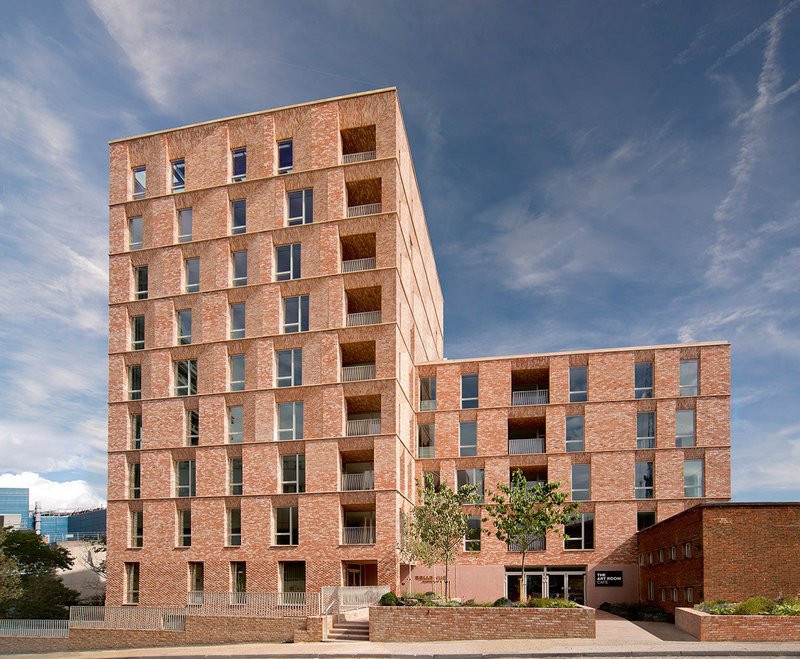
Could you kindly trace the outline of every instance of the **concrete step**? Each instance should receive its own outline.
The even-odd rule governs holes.
[[[328,633],[328,640],[333,641],[369,641],[369,625],[368,621],[343,621],[334,624],[332,628]]]

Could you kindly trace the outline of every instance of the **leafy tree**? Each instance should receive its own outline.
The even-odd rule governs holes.
[[[72,567],[74,560],[67,549],[54,544],[47,544],[40,535],[25,530],[11,530],[6,535],[2,545],[5,553],[15,559],[22,574],[30,576],[38,576],[44,574],[54,574],[57,569],[67,570]]]
[[[488,503],[483,507],[488,516],[483,522],[491,521],[494,528],[496,537],[504,543],[520,546],[522,568],[520,580],[520,597],[523,602],[527,600],[526,583],[524,572],[526,556],[534,539],[547,536],[546,533],[555,531],[564,536],[563,526],[574,520],[579,504],[567,501],[569,496],[559,490],[560,482],[548,482],[529,486],[521,469],[513,472],[511,485],[499,483],[497,492],[487,491]]]
[[[475,485],[464,485],[455,492],[445,483],[437,487],[432,475],[428,474],[425,478],[424,485],[420,492],[421,504],[416,506],[410,514],[401,518],[401,528],[403,532],[400,549],[407,560],[421,562],[429,568],[443,563],[445,568],[445,598],[449,600],[449,567],[455,560],[459,548],[468,529],[468,516],[463,507],[477,502],[478,498]]]
[[[4,539],[8,532],[6,528],[0,527],[0,606],[3,601],[15,598],[21,594],[19,574],[19,567],[14,559],[6,554],[3,548]]]

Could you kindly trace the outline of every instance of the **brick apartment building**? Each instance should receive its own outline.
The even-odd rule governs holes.
[[[738,602],[754,596],[775,597],[800,594],[800,563],[797,559],[798,541],[800,537],[800,503],[703,503],[662,521],[638,533],[640,574],[640,601],[658,605],[672,613],[676,607],[690,607],[703,600],[723,600]]]
[[[110,143],[110,271],[108,604],[183,605],[197,592],[317,592],[322,586],[388,584],[397,589],[430,590],[431,570],[400,564],[397,549],[400,512],[414,505],[417,480],[427,471],[453,486],[469,481],[490,488],[520,468],[530,481],[560,481],[581,504],[581,519],[568,529],[571,539],[531,539],[527,590],[589,602],[636,600],[638,592],[636,531],[701,501],[729,499],[729,345],[725,342],[446,361],[443,355],[443,299],[395,89],[387,89],[178,128]],[[453,577],[455,595],[486,600],[515,594],[520,554],[480,531],[477,511]]]

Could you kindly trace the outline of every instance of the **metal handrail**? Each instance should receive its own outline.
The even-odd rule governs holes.
[[[353,491],[370,490],[374,489],[374,471],[367,471],[360,473],[342,473],[342,491]]]
[[[342,154],[342,164],[347,164],[376,160],[376,150],[371,151],[368,151],[344,154]]]
[[[359,364],[361,365],[345,366],[342,367],[341,378],[342,382],[369,380],[375,379],[376,375],[376,368],[375,364]]]
[[[347,313],[347,327],[381,324],[381,313],[380,309],[375,311],[371,311],[355,313]]]
[[[381,418],[369,418],[365,419],[347,420],[346,431],[346,436],[355,436],[374,435],[381,434]]]
[[[512,405],[533,405],[548,404],[549,400],[549,389],[543,388],[538,389],[512,391]]]
[[[342,271],[343,273],[376,269],[376,257],[367,257],[369,258],[351,259],[353,260],[342,261]]]
[[[508,452],[510,455],[533,454],[540,454],[545,452],[545,437],[535,437],[533,438],[509,439],[508,442]]]
[[[347,206],[347,217],[349,218],[381,213],[381,204],[379,201],[378,203],[366,204],[355,206]]]
[[[361,526],[357,527],[343,527],[342,545],[360,545],[375,544],[375,527],[366,527]]]

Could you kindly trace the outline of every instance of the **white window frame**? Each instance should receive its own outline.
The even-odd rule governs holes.
[[[656,411],[644,411],[642,412],[637,412],[636,431],[637,436],[636,439],[636,449],[651,449],[656,447],[656,436],[657,430]],[[639,415],[652,415],[653,419],[653,432],[652,436],[644,435],[639,434]]]
[[[197,382],[198,376],[197,363],[197,359],[186,359],[184,360],[177,360],[173,362],[174,386],[174,395],[180,397],[197,395]],[[186,384],[179,384],[179,370],[181,364],[185,364],[186,372]]]
[[[244,469],[243,460],[241,457],[233,457],[228,460],[228,492],[230,496],[241,496],[243,492]],[[239,476],[240,480],[235,480],[235,471],[234,464],[237,460],[239,463]]]
[[[314,201],[313,188],[305,188],[303,189],[287,191],[286,204],[286,226],[296,226],[313,223],[313,205]],[[296,216],[291,216],[291,201],[292,195],[299,195],[302,201],[302,210],[300,215]],[[309,208],[311,211],[309,214]]]
[[[304,438],[304,405],[303,401],[278,402],[276,409],[277,422],[276,425],[276,439],[280,441],[290,441]],[[282,408],[287,408],[291,405],[291,419],[292,423],[291,427],[285,427],[280,424],[282,423],[281,412]]]
[[[145,346],[145,317],[144,314],[133,316],[130,317],[131,349],[135,351],[144,350]],[[137,326],[140,321],[141,323],[141,338],[137,338]]]
[[[176,530],[177,531],[176,546],[181,547],[191,547],[192,541],[192,530],[191,509],[183,509],[177,511]],[[187,514],[189,523],[188,528],[188,533],[186,533],[186,528],[185,521]]]
[[[192,308],[180,309],[176,311],[176,345],[190,345],[192,342]],[[182,333],[184,323],[181,321],[187,313],[188,315],[188,334]]]
[[[478,499],[475,503],[481,503],[485,495],[485,468],[471,468],[469,469],[459,469],[456,473],[456,486],[459,490],[462,485],[458,485],[458,479],[459,473],[465,472],[466,482],[461,484],[469,484],[477,486],[475,492],[478,498]],[[480,473],[480,480],[477,478]]]
[[[134,413],[129,415],[130,423],[131,449],[138,450],[142,448],[142,439],[143,421],[141,413]]]
[[[226,508],[226,546],[231,547],[237,547],[242,545],[242,523],[241,508]],[[238,524],[239,532],[234,534],[234,511],[238,512],[239,519]]]
[[[227,426],[228,444],[239,444],[243,443],[244,415],[244,406],[241,405],[227,406]],[[238,410],[241,426],[239,430],[236,430],[233,422],[234,410]]]
[[[129,520],[129,548],[139,549],[144,547],[143,538],[143,511],[140,510],[136,511],[130,511]]]
[[[693,587],[689,586],[685,587],[685,600],[688,604],[693,602]]]
[[[591,500],[591,463],[573,463],[571,466],[571,497],[573,501],[586,501]],[[576,489],[574,486],[575,476],[575,468],[579,466],[579,465],[588,467],[589,475],[589,487]],[[585,498],[582,496],[576,497],[576,493],[581,494],[585,492],[586,494]]]
[[[132,168],[132,199],[141,199],[145,197],[147,193],[147,185],[146,178],[147,170],[146,166],[140,166]],[[141,191],[137,191],[137,184],[141,186]]]
[[[418,424],[417,443],[418,458],[431,458],[435,457],[435,423],[424,423]],[[426,446],[422,444],[423,429],[428,428],[428,437],[430,441]]]
[[[285,454],[280,456],[281,486],[281,493],[288,494],[296,494],[305,492],[305,454],[301,453],[299,454]],[[295,480],[287,480],[286,475],[285,460],[289,458],[294,458]],[[300,477],[300,461],[301,457],[303,462],[303,477],[301,481]],[[294,491],[287,491],[287,486],[294,486]]]
[[[245,391],[246,373],[246,355],[243,353],[238,353],[229,356],[229,391]],[[234,364],[240,360],[241,360],[242,366],[242,380],[238,379],[234,380]]]
[[[240,235],[247,232],[247,200],[242,198],[233,200],[230,203],[230,235]],[[234,224],[236,216],[236,208],[240,205],[244,210],[244,224],[238,225]]]
[[[134,290],[134,300],[143,300],[148,299],[149,291],[149,268],[146,264],[141,266],[136,266],[133,268]],[[139,288],[140,280],[140,272],[144,271],[147,287],[143,289]]]
[[[469,374],[462,374],[460,382],[461,390],[461,409],[473,409],[479,407],[479,401],[480,381],[479,374],[475,373]],[[464,382],[465,378],[475,378],[478,386],[478,395],[474,396],[465,397],[464,392]],[[474,402],[474,405],[468,404]]]
[[[691,542],[686,542],[683,546],[683,557],[686,558],[691,558],[692,556],[692,546]]]
[[[690,460],[684,460],[684,498],[701,498],[705,496],[705,467],[703,459],[694,459]],[[686,481],[686,463],[700,463],[700,485],[687,486]],[[687,494],[688,489],[699,489],[699,494]]]
[[[131,251],[137,251],[143,249],[143,218],[140,216],[136,216],[128,218],[128,249]],[[133,238],[134,232],[134,228],[138,223],[139,240],[135,241]]]
[[[692,409],[681,409],[675,411],[675,418],[676,438],[675,443],[676,447],[685,448],[696,446],[696,410]],[[687,418],[691,417],[691,421],[692,429],[691,433],[681,432],[683,433],[678,434],[679,417]]]
[[[247,250],[238,250],[231,253],[231,281],[233,287],[237,287],[246,286],[248,283],[248,257]],[[240,271],[237,275],[237,255],[240,255],[244,253],[244,275]]]
[[[463,421],[459,423],[459,457],[473,457],[478,455],[478,426],[477,421]],[[463,432],[465,425],[470,425],[475,427],[475,438],[474,443],[465,443],[465,440]]]
[[[247,174],[247,151],[246,147],[238,147],[231,150],[231,182],[238,182],[246,180]],[[239,174],[235,174],[237,158],[244,157],[244,172]]]
[[[572,522],[575,524],[580,523],[581,537],[574,536],[570,536],[569,541],[580,541],[580,547],[568,548],[566,545],[568,541],[565,538],[563,546],[565,551],[589,551],[594,550],[595,544],[595,532],[593,529],[591,541],[592,547],[587,547],[587,531],[586,533],[587,520],[591,519],[593,528],[594,530],[595,522],[595,517],[593,512],[584,512],[578,513],[578,517]],[[565,526],[565,533],[566,531],[566,525]]]
[[[466,552],[481,552],[481,517],[478,515],[469,515],[467,519],[468,529],[464,537],[463,546],[463,550]],[[477,537],[470,537],[476,530],[472,525],[477,519]]]
[[[274,508],[273,523],[274,532],[273,543],[276,546],[299,546],[299,506],[283,506]],[[289,508],[289,530],[278,532],[278,522],[277,518],[279,510]],[[298,533],[298,542],[295,544],[291,542],[295,529]],[[279,537],[288,537],[289,543],[278,543]]]
[[[288,281],[302,278],[302,248],[301,243],[293,243],[289,244],[275,246],[275,281]],[[287,250],[289,257],[289,270],[279,270],[279,250]],[[295,276],[295,265],[297,272],[297,276]]]
[[[585,426],[586,422],[584,413],[579,415],[565,415],[565,452],[581,452],[585,451]],[[571,439],[567,437],[568,426],[571,418],[583,418],[581,438],[579,439]],[[578,444],[581,448],[575,448]]]
[[[302,348],[295,348],[286,350],[276,351],[276,370],[276,387],[302,386]],[[280,355],[289,353],[291,357],[290,362],[290,375],[280,375],[279,367],[280,361]],[[296,353],[300,352],[300,373],[298,378],[296,363]],[[287,384],[281,382],[289,380]]]
[[[700,369],[699,359],[689,359],[685,360],[681,360],[679,370],[679,390],[680,396],[695,396],[699,395],[699,367]],[[694,373],[696,384],[693,385],[689,384],[687,385],[683,384],[684,365],[694,364]]]
[[[130,499],[141,499],[141,462],[128,462],[128,493]]]
[[[233,340],[246,338],[246,303],[243,302],[239,303],[233,303],[229,305],[230,333],[230,339]],[[235,308],[239,308],[240,306],[243,313],[244,323],[242,327],[234,327]]]
[[[200,287],[201,276],[200,269],[200,257],[192,257],[184,259],[184,292],[189,293],[200,292]],[[190,280],[190,262],[197,262],[197,282],[191,282]]]
[[[669,549],[669,559],[672,561],[676,560],[677,555],[676,546],[672,545]]]
[[[645,361],[641,362],[636,362],[634,370],[634,399],[648,399],[653,398],[654,392],[654,363],[651,361]],[[636,387],[636,367],[641,365],[649,365],[652,385],[648,387]]]
[[[193,213],[192,208],[177,209],[177,216],[176,220],[177,224],[177,238],[179,243],[184,243],[192,241],[193,237]],[[184,220],[188,215],[189,231],[190,232],[186,233],[184,224]]]
[[[199,409],[189,409],[185,411],[184,419],[185,421],[185,431],[184,435],[187,446],[195,446],[199,445],[199,434],[200,424]],[[197,422],[196,427],[197,431],[195,435],[192,430],[193,425],[192,420],[192,416],[196,416]]]
[[[181,158],[172,161],[170,170],[171,174],[171,188],[172,192],[181,192],[185,190],[185,158]],[[181,182],[176,183],[176,175],[178,166],[180,166],[181,178]]]
[[[419,386],[420,398],[419,407],[420,411],[432,411],[437,409],[436,376],[423,376],[419,378]],[[429,381],[427,387],[429,392],[433,391],[432,395],[433,398],[425,400],[422,397],[423,388],[422,383],[423,379]]]
[[[571,366],[569,369],[569,402],[588,402],[588,366]],[[574,369],[583,369],[586,373],[586,389],[572,389],[572,374]]]
[[[284,334],[305,332],[309,331],[309,323],[310,309],[309,294],[292,296],[283,298],[282,311],[283,318],[282,329]],[[287,306],[291,300],[297,300],[297,319],[290,321],[287,317]],[[304,315],[304,305],[306,310]]]
[[[128,400],[142,400],[142,369],[141,364],[133,364],[128,366]],[[138,372],[139,388],[134,388],[133,384],[135,372]]]
[[[175,498],[187,498],[196,496],[196,460],[178,460],[173,462],[175,486]],[[189,465],[188,470],[189,482],[185,484],[180,483],[180,465],[187,462]]]
[[[285,139],[277,142],[277,155],[276,162],[278,165],[277,170],[278,174],[285,174],[293,172],[293,139]],[[280,161],[281,149],[285,148],[286,144],[292,151],[292,164],[286,166],[280,167],[279,165]]]
[[[140,594],[140,566],[139,562],[125,562],[125,600],[127,605],[138,605]]]
[[[644,485],[639,485],[635,479],[634,488],[634,498],[643,500],[646,499],[654,499],[655,481],[655,462],[651,460],[637,460],[635,463],[635,468],[634,473],[636,476],[636,465],[641,464],[649,464],[653,480],[652,485],[648,486]]]

